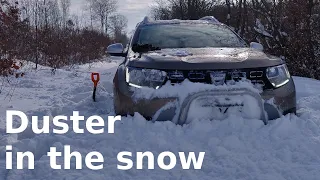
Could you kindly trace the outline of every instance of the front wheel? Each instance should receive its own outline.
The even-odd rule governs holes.
[[[124,99],[121,99],[121,95],[120,94],[117,90],[115,86],[113,88],[114,93],[113,91],[114,96],[113,100],[114,112],[117,116],[118,115],[126,117],[129,115],[131,114],[129,113],[128,112],[128,108],[124,102],[125,102]]]
[[[113,87],[113,95],[114,93],[113,99],[114,113],[117,115],[121,115],[120,110],[120,100],[118,92],[117,92],[115,87]]]

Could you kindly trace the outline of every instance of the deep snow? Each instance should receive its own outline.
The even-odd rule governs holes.
[[[5,135],[5,110],[20,110],[30,115],[44,116],[71,115],[74,110],[80,111],[85,116],[99,115],[107,119],[107,115],[113,115],[112,95],[112,80],[118,63],[106,61],[88,65],[78,66],[73,70],[63,69],[58,70],[53,76],[49,68],[42,67],[37,71],[31,70],[30,66],[23,69],[28,73],[24,78],[16,79],[10,78],[10,85],[6,79],[1,78],[0,91],[0,180],[50,180],[77,180],[96,180],[105,179],[120,180],[124,179],[181,180],[243,179],[248,180],[268,180],[272,179],[283,180],[319,180],[320,174],[320,81],[298,77],[294,78],[297,87],[298,97],[299,116],[289,115],[272,122],[266,126],[260,120],[249,120],[236,117],[230,117],[223,121],[197,121],[182,127],[169,122],[146,122],[138,113],[133,117],[123,118],[121,123],[116,124],[116,134],[93,135],[88,133],[79,135],[71,133],[62,136],[54,135],[33,135],[30,130],[18,135]],[[161,170],[156,166],[156,170],[135,170],[123,171],[117,170],[117,154],[122,151],[151,151],[156,155],[164,151],[171,151],[175,153],[182,151],[206,152],[202,170],[182,170],[178,163],[176,168],[170,171]],[[104,170],[99,171],[83,170],[52,170],[49,166],[49,160],[46,154],[50,147],[57,147],[58,150],[62,150],[63,145],[71,145],[72,151],[78,151],[84,154],[93,151],[101,152],[105,159]],[[5,145],[13,144],[15,151],[33,151],[36,159],[36,169],[32,171],[24,170],[5,170]],[[94,103],[91,98],[92,84],[89,74],[93,71],[101,73],[101,82],[98,88],[98,102]],[[60,164],[63,159],[59,159]]]

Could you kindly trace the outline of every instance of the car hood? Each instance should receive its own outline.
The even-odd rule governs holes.
[[[141,57],[137,54],[131,54],[129,57],[128,66],[144,68],[160,69],[187,70],[212,69],[232,69],[249,68],[266,67],[275,66],[284,63],[281,59],[273,56],[268,55],[260,51],[250,48],[190,48],[186,49],[165,49],[141,54]]]

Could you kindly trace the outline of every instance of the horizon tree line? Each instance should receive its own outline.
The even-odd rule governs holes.
[[[91,18],[90,26],[86,26],[79,15],[70,15],[70,8],[71,4],[70,0],[1,0],[0,5],[0,74],[4,74],[3,72],[16,60],[25,60],[35,62],[37,69],[38,64],[44,65],[56,68],[68,65],[86,63],[102,58],[105,54],[105,48],[114,41],[122,42],[124,45],[128,39],[126,34],[127,20],[123,15],[117,13],[117,1],[111,0],[86,0],[91,7],[102,7],[90,12],[87,7],[83,7],[83,13],[89,14]],[[101,24],[101,29],[94,27],[94,24]]]

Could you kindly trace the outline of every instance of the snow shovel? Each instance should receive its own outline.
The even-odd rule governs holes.
[[[100,80],[100,74],[98,73],[92,73],[91,76],[92,82],[94,83],[93,98],[94,102],[96,102],[96,92],[98,84]]]

